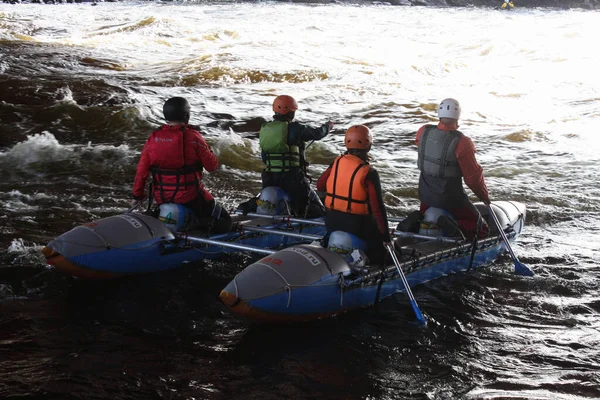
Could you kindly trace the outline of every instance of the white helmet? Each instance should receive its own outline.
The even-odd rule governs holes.
[[[460,118],[461,110],[460,104],[456,99],[448,98],[443,100],[440,104],[438,108],[438,118],[449,118],[458,120]]]
[[[347,232],[343,231],[334,231],[330,233],[328,241],[328,250],[338,254],[347,255],[351,254],[353,250],[357,249],[366,250],[366,242],[357,236]]]
[[[349,255],[353,251],[353,247],[352,238],[350,234],[346,232],[342,231],[333,231],[330,235],[328,241],[328,250],[333,252],[344,256]]]
[[[164,203],[159,206],[160,211],[158,219],[165,224],[167,228],[173,232],[180,232],[196,228],[199,224],[199,222],[192,210],[180,204],[168,203]]]
[[[438,218],[443,215],[446,216],[450,216],[449,212],[443,209],[434,207],[429,207],[424,214],[423,218],[420,225],[419,234],[423,235],[436,236],[443,236],[443,232],[437,223]]]
[[[289,197],[285,191],[279,187],[269,186],[262,190],[257,200],[257,213],[267,215],[287,215],[291,214],[289,208]]]

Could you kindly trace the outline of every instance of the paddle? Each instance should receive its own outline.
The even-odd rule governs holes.
[[[138,208],[141,204],[142,203],[137,203],[124,212],[124,214],[126,214],[130,213],[134,210]]]
[[[505,243],[506,247],[512,258],[515,266],[515,273],[525,276],[534,276],[533,271],[527,266],[523,264],[518,260],[511,247],[508,239],[503,229],[500,225],[500,223],[491,205],[492,204],[486,204],[495,223]]]
[[[129,209],[124,212],[124,214],[126,214],[130,213],[141,206],[146,199],[146,197],[145,197],[141,200],[137,200],[135,204],[132,205]]]
[[[400,276],[410,301],[412,307],[417,319],[421,325],[426,325],[426,321],[421,311],[418,306],[416,301],[413,295],[407,280],[400,266],[400,263],[396,255],[392,244],[388,243],[386,245],[388,251],[391,256]]]
[[[475,254],[476,252],[479,233],[483,223],[483,220],[481,214],[478,219],[477,226],[471,246],[472,246],[469,264],[467,271],[470,271],[473,265]]]

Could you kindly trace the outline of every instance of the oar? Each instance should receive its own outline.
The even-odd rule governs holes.
[[[527,266],[520,262],[514,253],[511,247],[508,239],[503,229],[500,225],[500,223],[493,209],[491,204],[486,204],[494,221],[505,243],[506,247],[510,254],[513,260],[515,267],[515,273],[525,276],[534,276],[533,271]]]
[[[124,214],[128,214],[135,210],[136,209],[141,205],[141,201],[140,203],[137,203],[124,212]]]
[[[254,252],[269,255],[275,252],[274,250],[265,249],[253,246],[238,244],[216,240],[209,239],[192,236],[179,235],[179,238],[188,240],[192,242],[214,245],[218,246],[227,247],[239,250]]]
[[[483,222],[483,217],[480,215],[478,219],[477,226],[472,243],[471,253],[470,258],[469,265],[466,271],[470,271],[473,265],[475,255],[477,247],[479,233],[481,228],[482,228]]]
[[[140,207],[146,199],[146,197],[142,198],[144,199],[138,201],[137,203],[132,206],[127,210],[123,213],[126,214],[130,213],[135,209]]]
[[[407,280],[400,266],[400,263],[395,253],[394,249],[392,245],[388,243],[386,246],[390,255],[391,255],[393,261],[400,276],[410,301],[412,307],[417,319],[422,325],[426,325],[426,321],[413,295]]]

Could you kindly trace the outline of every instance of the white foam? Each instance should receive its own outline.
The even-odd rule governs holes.
[[[13,253],[23,253],[28,251],[31,247],[26,245],[23,239],[21,238],[17,238],[19,239],[13,239],[10,246],[7,248],[8,252]]]
[[[0,165],[13,170],[28,170],[35,168],[36,175],[40,173],[40,164],[51,164],[61,162],[68,162],[76,165],[87,164],[91,161],[99,162],[111,168],[117,165],[130,165],[138,152],[131,150],[127,144],[122,144],[117,146],[105,144],[94,144],[90,142],[83,144],[61,144],[52,133],[45,131],[39,134],[29,135],[25,141],[17,143],[6,151],[0,153]]]
[[[0,153],[0,161],[3,163],[7,162],[13,167],[23,166],[43,161],[61,161],[66,160],[72,157],[72,153],[75,147],[74,145],[61,145],[53,134],[45,131],[40,134],[36,134],[27,136],[27,140],[16,144],[6,152]]]
[[[61,103],[77,105],[77,102],[74,100],[72,91],[69,86],[64,86],[66,87],[59,88],[56,92],[57,96],[55,96],[59,99],[59,103]]]

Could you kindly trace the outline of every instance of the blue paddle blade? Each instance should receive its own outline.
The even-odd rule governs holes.
[[[516,273],[523,276],[534,276],[534,274],[532,270],[527,266],[517,260],[515,260],[515,273]]]
[[[420,324],[420,325],[425,326],[427,325],[426,319],[424,317],[415,300],[411,300],[411,305],[413,309],[416,316],[416,318]]]

